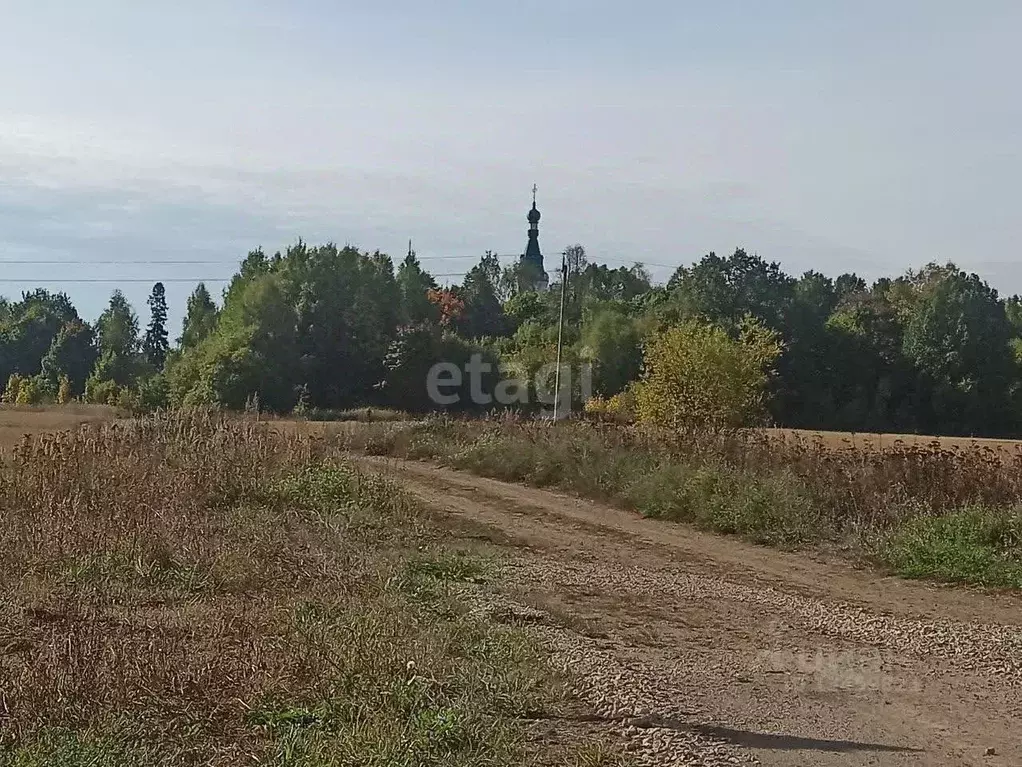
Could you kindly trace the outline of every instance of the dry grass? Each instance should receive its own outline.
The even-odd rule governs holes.
[[[486,565],[450,559],[438,542],[442,536],[398,489],[335,458],[323,439],[205,413],[101,425],[21,442],[0,468],[0,764],[5,767],[149,765],[506,765],[528,763],[531,757],[518,716],[553,701],[550,677],[537,650],[515,629],[484,624],[466,615],[449,582],[467,578]]]
[[[995,450],[1009,456],[1013,456],[1022,450],[1022,441],[1018,440],[966,437],[946,437],[912,434],[880,433],[863,433],[770,428],[761,431],[771,437],[787,443],[810,442],[832,449],[841,450],[845,449],[898,450],[906,447],[963,451],[964,450]]]
[[[87,423],[103,423],[115,420],[123,415],[117,408],[101,405],[76,404],[59,406],[26,406],[4,404],[0,406],[0,450],[18,444],[27,435],[36,435],[71,429]]]

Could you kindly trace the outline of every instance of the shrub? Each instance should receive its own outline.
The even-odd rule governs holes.
[[[38,379],[34,377],[22,380],[14,403],[21,405],[31,405],[40,404],[44,399],[44,391]]]
[[[3,401],[7,403],[13,404],[17,402],[21,386],[24,379],[19,374],[10,374],[3,397]]]
[[[607,398],[597,395],[587,400],[584,406],[584,412],[588,415],[600,420],[615,422],[624,424],[633,422],[635,417],[635,397],[630,391],[624,391]]]
[[[117,392],[116,400],[112,403],[118,407],[131,412],[136,412],[141,411],[139,393],[127,387],[122,387]]]
[[[137,393],[137,406],[140,411],[146,413],[151,413],[162,409],[166,409],[169,405],[169,390],[166,377],[162,374],[156,374],[139,382]]]
[[[58,381],[58,387],[56,400],[58,405],[68,404],[73,398],[70,380],[66,374],[60,374]]]
[[[748,319],[742,324],[738,340],[731,338],[722,328],[694,321],[687,321],[651,339],[644,350],[644,368],[642,378],[633,387],[637,417],[640,422],[654,426],[675,429],[706,425],[716,428],[748,425],[761,417],[764,411],[764,393],[772,370],[781,350],[776,334]]]
[[[101,404],[116,405],[119,397],[119,387],[115,381],[107,379],[100,379],[91,376],[86,382],[85,391],[85,397],[86,401],[92,404]]]

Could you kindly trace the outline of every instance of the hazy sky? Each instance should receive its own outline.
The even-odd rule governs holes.
[[[116,283],[72,282],[83,278],[140,279],[121,285],[146,321],[144,299],[153,280],[228,277],[247,250],[261,245],[271,252],[301,237],[314,243],[329,240],[402,255],[410,237],[427,267],[437,273],[463,272],[487,248],[506,255],[523,252],[531,184],[539,184],[543,250],[549,255],[580,241],[595,260],[647,262],[658,279],[712,249],[722,254],[742,245],[796,274],[812,267],[830,274],[854,270],[869,278],[948,258],[986,278],[1003,293],[1022,292],[1020,181],[1022,177],[1022,101],[1019,90],[1022,2],[928,0],[755,2],[464,0],[350,2],[319,0],[152,0],[0,0],[0,260],[114,262],[91,265],[5,264],[0,291],[9,296],[37,284],[68,291],[86,318],[96,317]],[[167,284],[175,324],[193,283]],[[140,260],[191,260],[209,263],[158,266],[124,264]]]

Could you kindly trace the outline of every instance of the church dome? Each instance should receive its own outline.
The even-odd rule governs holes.
[[[528,219],[529,223],[535,224],[539,222],[541,215],[534,202],[532,209],[528,212]]]

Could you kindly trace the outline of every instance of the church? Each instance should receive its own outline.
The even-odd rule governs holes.
[[[549,283],[549,276],[544,268],[544,261],[539,242],[539,224],[541,216],[536,204],[536,197],[537,187],[533,185],[533,202],[532,207],[527,216],[529,225],[526,251],[521,257],[520,263],[521,267],[520,276],[522,283],[529,285],[534,291],[544,291],[548,289]]]

